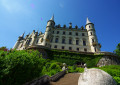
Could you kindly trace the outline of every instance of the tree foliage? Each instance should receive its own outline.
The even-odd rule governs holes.
[[[119,43],[116,48],[115,53],[120,56],[120,43]]]

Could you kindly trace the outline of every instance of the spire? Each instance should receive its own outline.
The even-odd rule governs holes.
[[[24,33],[19,37],[24,37],[25,31]]]
[[[86,24],[87,24],[91,23],[89,19],[88,18],[87,16]]]
[[[53,18],[49,19],[54,21],[54,13],[52,17]]]

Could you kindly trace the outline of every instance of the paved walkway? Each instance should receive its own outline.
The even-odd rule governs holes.
[[[80,74],[78,73],[69,73],[65,75],[63,76],[65,77],[63,77],[57,81],[55,82],[51,82],[50,85],[78,85],[78,81]]]

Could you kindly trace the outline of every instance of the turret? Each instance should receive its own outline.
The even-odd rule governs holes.
[[[20,36],[19,36],[17,41],[14,46],[13,49],[17,49],[20,43],[20,41],[24,39],[24,36],[25,32]]]
[[[52,29],[53,29],[55,25],[54,18],[54,14],[51,19],[47,22],[47,25],[46,30],[44,36],[44,40],[43,45],[47,47],[50,47],[50,42],[52,33],[51,35],[52,31]]]
[[[86,25],[87,26],[85,26],[88,32],[89,41],[90,43],[92,53],[93,52],[99,52],[100,50],[100,44],[99,44],[97,39],[95,30],[94,25],[91,21],[90,23],[90,21],[87,17]]]

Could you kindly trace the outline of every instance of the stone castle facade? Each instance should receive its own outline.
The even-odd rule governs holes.
[[[42,32],[38,33],[38,30],[36,33],[34,29],[31,34],[29,34],[24,37],[24,32],[23,35],[19,36],[19,37],[16,43],[13,48],[14,49],[18,50],[22,50],[27,49],[31,47],[35,47],[39,48],[38,47],[54,49],[58,49],[67,50],[83,52],[100,52],[101,44],[100,46],[100,42],[99,44],[98,41],[95,30],[94,25],[94,24],[89,21],[87,17],[87,19],[85,27],[85,30],[83,26],[80,28],[77,27],[79,26],[75,26],[75,28],[72,27],[72,23],[69,23],[69,27],[65,27],[67,26],[65,24],[62,28],[60,25],[59,23],[59,25],[55,25],[54,16],[54,14],[51,19],[47,22],[46,30],[44,34]]]

